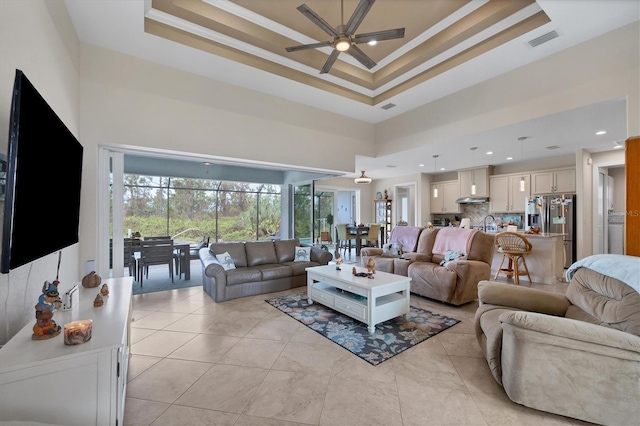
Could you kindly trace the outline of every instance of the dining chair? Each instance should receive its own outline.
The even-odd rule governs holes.
[[[532,245],[525,236],[515,232],[504,231],[496,234],[495,241],[497,248],[497,252],[502,254],[503,257],[493,280],[497,279],[499,274],[503,273],[509,278],[513,276],[515,284],[519,284],[519,275],[526,275],[531,283],[531,279],[524,256],[530,253],[532,249]],[[508,266],[503,269],[503,262],[508,259]],[[524,271],[521,271],[519,264],[521,260]]]
[[[173,241],[170,239],[154,239],[150,240],[146,239],[141,244],[140,253],[140,257],[138,261],[138,275],[140,282],[140,286],[142,287],[144,274],[148,279],[149,266],[166,264],[169,268],[169,273],[172,283],[174,282],[174,256]]]
[[[129,276],[134,276],[135,274],[137,280],[137,262],[134,251],[133,244],[133,240],[130,238],[124,238],[124,266],[129,269]]]
[[[351,241],[355,239],[355,236],[351,234],[347,231],[347,225],[345,222],[340,224],[336,224],[336,239],[337,243],[336,250],[343,249],[345,254],[347,249],[351,250]]]
[[[370,247],[380,247],[379,243],[380,233],[381,224],[377,223],[372,223],[368,225],[369,229],[368,233],[366,235],[365,242],[365,246]]]
[[[187,259],[184,258],[184,254],[181,250],[176,253],[175,262],[176,274],[180,277],[185,272],[185,268],[190,266],[190,261],[195,259],[199,259],[199,252],[201,248],[208,247],[210,239],[210,237],[205,235],[202,240],[198,243],[190,247],[188,257]]]

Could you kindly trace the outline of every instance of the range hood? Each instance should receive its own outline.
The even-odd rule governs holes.
[[[489,198],[485,196],[472,196],[470,197],[466,197],[458,198],[455,203],[462,204],[480,204],[489,202]]]

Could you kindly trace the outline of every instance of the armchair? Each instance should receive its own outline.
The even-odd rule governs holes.
[[[507,284],[483,281],[478,284],[479,307],[474,320],[476,336],[496,381],[503,386],[508,397],[515,402],[536,409],[601,424],[637,424],[640,417],[640,296],[635,288],[619,280],[587,268],[578,268],[569,283],[566,295]]]

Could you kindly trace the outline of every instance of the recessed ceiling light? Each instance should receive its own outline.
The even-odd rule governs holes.
[[[513,160],[513,157],[508,157],[505,159],[509,160]]]
[[[560,148],[556,145],[549,145],[551,146],[546,146],[545,149],[554,150]]]
[[[615,140],[613,149],[619,149],[624,148],[624,141],[616,141]]]
[[[419,164],[419,167],[424,167],[424,164]]]
[[[442,168],[441,166],[440,171],[442,171],[446,170],[443,166]]]
[[[367,43],[367,44],[371,46],[374,46],[378,43],[377,42],[376,40],[372,40]]]
[[[597,131],[596,134],[597,135],[603,135],[607,133],[606,131],[602,130],[601,131]]]
[[[485,154],[490,155],[491,155],[495,152],[492,151],[489,151]]]
[[[213,163],[209,162],[202,162],[202,164],[206,166],[209,166]]]

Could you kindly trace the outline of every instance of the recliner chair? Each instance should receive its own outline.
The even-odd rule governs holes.
[[[494,377],[512,401],[536,409],[600,424],[623,425],[639,424],[640,415],[640,295],[636,289],[617,279],[585,267],[577,268],[569,283],[566,295],[509,284],[481,281],[478,286],[479,307],[475,316],[475,329],[477,338]],[[624,256],[630,267],[636,269],[636,288],[640,269],[640,257]]]

